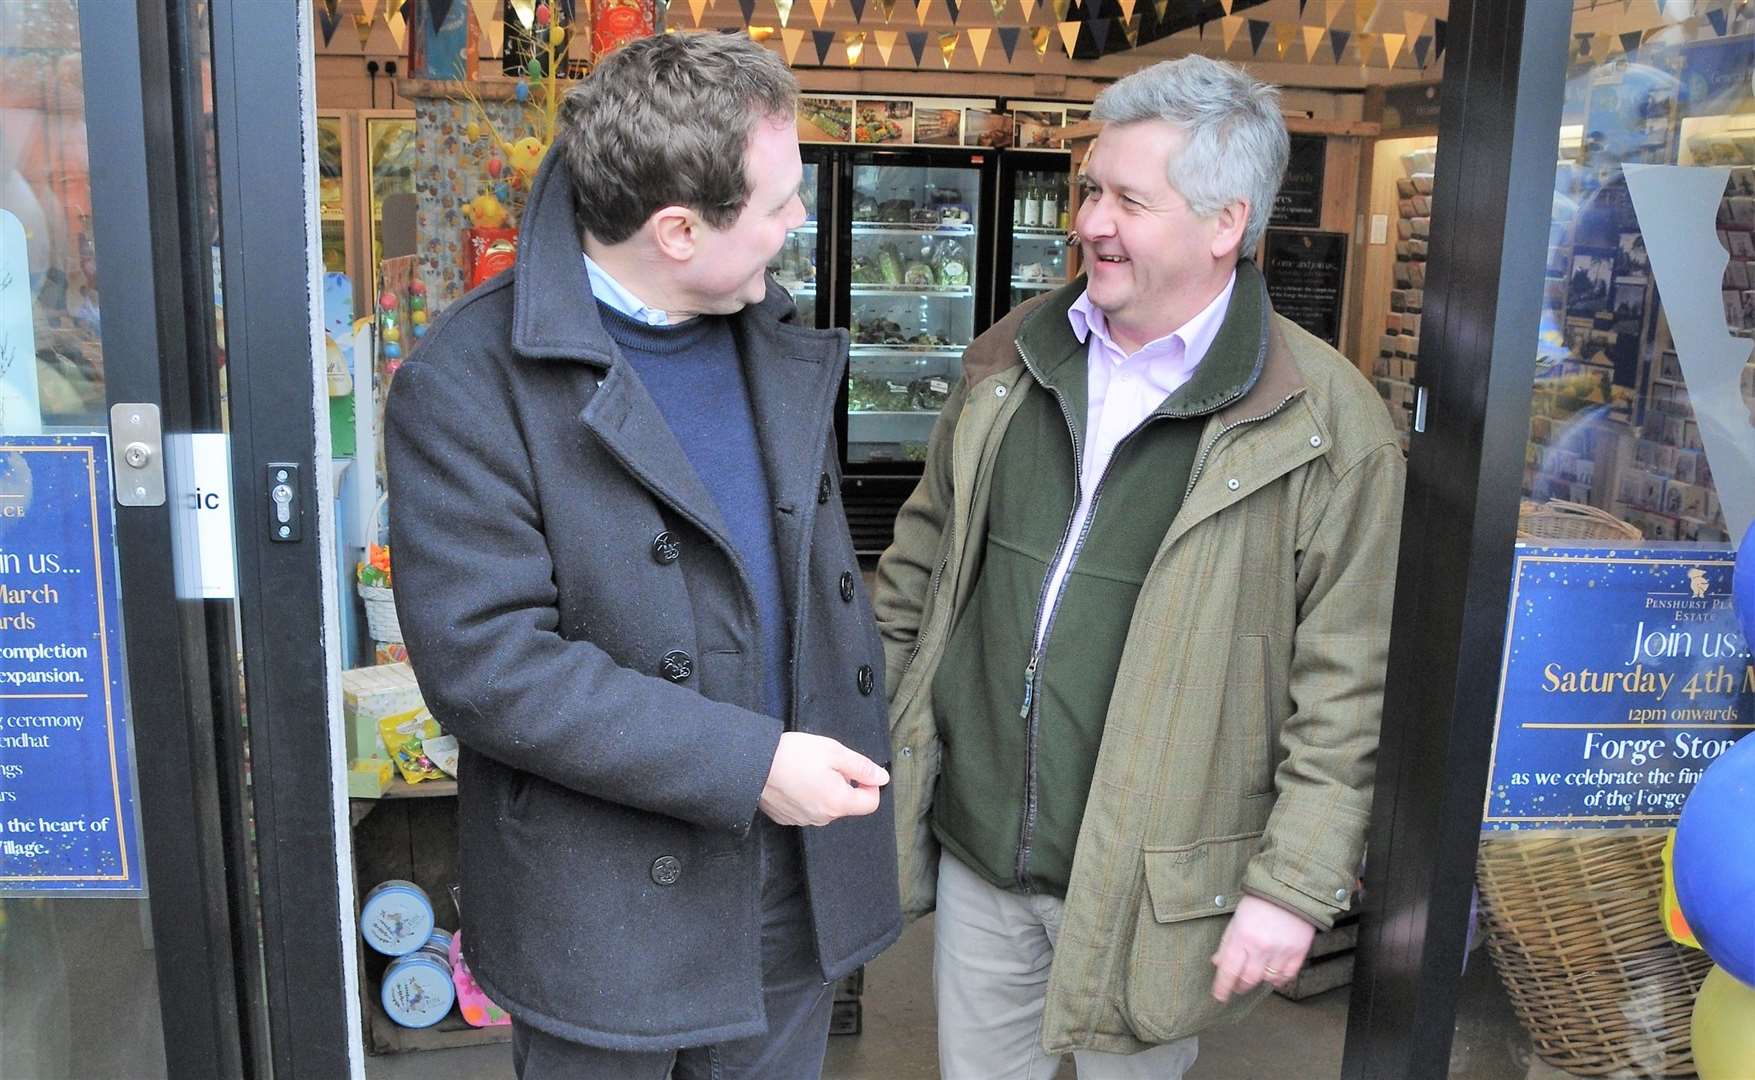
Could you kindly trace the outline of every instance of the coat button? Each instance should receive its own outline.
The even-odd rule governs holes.
[[[1336,901],[1340,903],[1346,902],[1350,894],[1348,889],[1343,888],[1336,890],[1335,897]]]
[[[680,650],[674,650],[664,655],[661,662],[661,672],[666,679],[679,684],[692,676],[693,661],[690,655]]]
[[[839,583],[840,595],[844,602],[851,603],[854,597],[854,580],[850,571],[845,571],[840,576]]]
[[[672,886],[681,878],[682,864],[676,857],[667,855],[656,859],[652,865],[650,873],[653,881],[660,886]]]
[[[1235,478],[1231,478],[1226,481],[1226,484],[1229,490],[1234,491],[1238,490],[1240,486],[1240,482]]]
[[[857,673],[857,686],[859,693],[863,696],[869,696],[873,691],[875,683],[875,674],[873,668],[869,665],[861,665]]]
[[[818,504],[825,504],[829,500],[832,490],[832,482],[828,473],[825,472],[820,475],[817,497]]]
[[[661,564],[668,564],[676,562],[680,556],[680,545],[676,538],[666,529],[658,533],[654,538],[651,545],[651,552],[655,561]]]

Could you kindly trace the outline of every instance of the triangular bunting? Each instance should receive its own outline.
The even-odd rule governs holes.
[[[927,18],[933,0],[915,0],[917,21],[917,25],[923,26]]]
[[[478,28],[485,38],[488,34],[490,26],[501,23],[503,8],[503,0],[468,0]],[[497,48],[491,55],[498,55]]]
[[[508,0],[519,25],[527,31],[534,29],[536,0]]]
[[[1665,16],[1669,0],[1656,0],[1656,9],[1659,16],[1661,17]]]
[[[1428,16],[1422,13],[1408,11],[1404,13],[1404,21],[1408,40],[1415,40],[1424,29],[1425,22]]]
[[[823,19],[829,4],[830,0],[810,0],[810,4],[813,12],[815,23],[819,28],[822,25]]]
[[[1372,56],[1376,43],[1377,35],[1369,32],[1356,32],[1353,37],[1353,41],[1358,61],[1362,68],[1369,65],[1372,61]]]
[[[1572,51],[1576,56],[1589,57],[1592,51],[1594,35],[1587,33],[1572,34],[1573,40]]]
[[[873,38],[881,60],[886,67],[890,64],[892,54],[898,35],[897,31],[882,30],[874,32]]]
[[[1393,69],[1396,65],[1402,48],[1406,40],[1406,34],[1386,32],[1381,35],[1388,59],[1388,67]]]
[[[835,40],[836,35],[833,31],[813,30],[811,35],[819,66],[825,65],[830,50]]]
[[[958,0],[945,0],[946,5],[952,24],[956,25],[959,19],[960,9]]]
[[[376,20],[380,0],[360,0],[361,15],[363,15],[368,25]]]
[[[1431,36],[1424,35],[1416,39],[1412,47],[1416,61],[1421,69],[1425,69],[1432,42]]]
[[[1051,7],[1055,14],[1056,21],[1064,21],[1068,20],[1072,0],[1051,0]]]
[[[1287,24],[1275,24],[1274,29],[1276,58],[1282,60],[1286,58],[1289,49],[1296,35],[1297,27]]]
[[[749,25],[752,21],[756,0],[738,0],[743,17],[743,21],[745,25]]]
[[[340,22],[338,8],[338,0],[318,0],[318,6],[317,13],[324,44],[329,45]]]
[[[708,0],[688,0],[690,12],[694,26],[698,28],[702,25],[703,16],[708,4]]]
[[[971,28],[965,31],[977,68],[981,67],[984,61],[985,54],[991,39],[992,28]]]
[[[745,28],[745,31],[751,40],[759,44],[765,44],[775,36],[776,27],[769,25],[752,25]]]
[[[1302,20],[1308,1],[1309,0],[1298,0],[1299,4],[1299,19]]]
[[[1122,14],[1122,20],[1124,24],[1133,17],[1137,2],[1137,0],[1120,0],[1120,6]]]
[[[1220,0],[1221,6],[1225,16],[1231,16],[1233,8],[1234,0]]]
[[[1377,8],[1377,0],[1355,0],[1355,30],[1375,32],[1376,28],[1373,23]]]
[[[406,48],[407,32],[407,23],[398,0],[391,0],[385,14],[385,21],[395,44],[396,51],[399,55]]]
[[[849,4],[854,13],[855,22],[862,22],[867,0],[849,0]]]
[[[845,47],[848,66],[856,66],[861,62],[865,41],[868,34],[864,31],[850,31],[844,33],[842,37]]]
[[[1335,63],[1339,63],[1352,35],[1347,31],[1341,30],[1328,30],[1330,48]]]
[[[807,33],[801,29],[789,28],[781,31],[783,47],[783,54],[788,64],[792,66]]]
[[[1068,56],[1072,56],[1075,50],[1078,36],[1083,24],[1076,20],[1060,22],[1057,27],[1059,35]],[[1045,55],[1045,49],[1038,48],[1039,55]]]
[[[1643,31],[1632,31],[1620,35],[1620,43],[1625,53],[1635,53],[1642,44]]]
[[[879,7],[883,14],[885,23],[891,23],[896,0],[878,0]]]
[[[1721,8],[1706,12],[1706,19],[1712,27],[1716,36],[1723,37],[1727,31],[1727,22],[1726,11]]]
[[[1048,27],[1040,26],[1031,29],[1030,37],[1032,46],[1038,58],[1045,58],[1052,36]]]
[[[960,35],[955,31],[942,32],[937,36],[942,59],[945,67],[950,68],[958,43]]]
[[[435,28],[443,28],[451,10],[454,0],[425,0],[430,17],[430,25]],[[334,5],[335,0],[325,0],[329,4]]]
[[[1126,41],[1129,48],[1137,47],[1142,18],[1138,15],[1134,15],[1121,23]]]
[[[1446,51],[1447,20],[1437,19],[1434,21],[1433,36],[1433,60],[1441,59]]]
[[[1323,27],[1332,28],[1336,17],[1345,5],[1346,0],[1323,0]]]
[[[927,38],[926,31],[908,31],[905,35],[915,65],[920,66]]]
[[[1105,54],[1109,34],[1113,24],[1113,19],[1099,19],[1084,24],[1089,28],[1098,56]]]
[[[1008,62],[1012,61],[1022,28],[1013,26],[1003,26],[996,29],[1002,49]]]
[[[781,27],[786,27],[789,21],[791,11],[795,0],[774,0],[776,10]]]
[[[1245,21],[1243,17],[1233,16],[1227,16],[1220,20],[1222,38],[1224,50],[1228,52],[1232,46]]]
[[[1019,0],[1019,6],[1023,19],[1024,25],[1028,25],[1032,19],[1038,0]]]
[[[1307,59],[1315,63],[1325,35],[1325,30],[1319,26],[1307,26],[1301,28]]]
[[[1269,29],[1271,24],[1263,20],[1248,19],[1247,21],[1252,55],[1257,55]]]
[[[1008,0],[990,0],[990,2],[996,21],[1003,20]]]

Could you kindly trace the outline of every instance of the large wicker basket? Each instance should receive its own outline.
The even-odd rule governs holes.
[[[1712,964],[1704,953],[1672,943],[1659,919],[1664,829],[1484,834],[1478,849],[1477,876],[1490,951],[1514,1009],[1539,1056],[1550,1065],[1581,1076],[1687,1077],[1695,1074],[1688,1040],[1693,1000]],[[1519,532],[1523,539],[1639,540],[1640,531],[1593,507],[1556,501],[1523,504]]]

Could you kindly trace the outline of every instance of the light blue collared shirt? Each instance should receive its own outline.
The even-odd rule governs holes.
[[[635,296],[588,255],[582,253],[591,290],[594,298],[629,318],[650,326],[661,327],[670,325],[670,318],[666,311],[651,307]]]

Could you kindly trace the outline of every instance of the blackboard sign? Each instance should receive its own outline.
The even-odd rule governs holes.
[[[1438,83],[1419,83],[1390,87],[1385,91],[1381,123],[1383,132],[1413,128],[1434,128],[1439,124],[1440,104]]]
[[[1331,345],[1338,345],[1341,321],[1348,237],[1345,233],[1270,229],[1266,233],[1263,273],[1274,310]]]
[[[1325,168],[1326,140],[1323,136],[1291,135],[1290,140],[1290,154],[1286,172],[1268,222],[1273,226],[1318,227],[1321,222],[1321,207]]]

